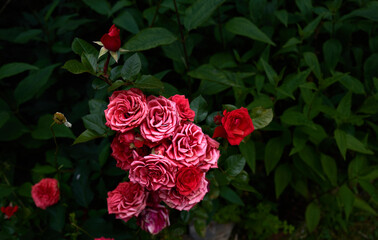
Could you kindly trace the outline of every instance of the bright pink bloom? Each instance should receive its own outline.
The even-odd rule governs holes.
[[[215,140],[211,138],[207,135],[205,135],[207,141],[207,145],[206,154],[200,158],[199,168],[206,172],[211,168],[218,168],[218,167],[217,163],[220,156],[220,151],[218,150],[219,146],[219,143]]]
[[[8,219],[13,216],[16,211],[17,213],[18,208],[17,204],[16,206],[9,205],[11,206],[3,207],[1,207],[1,213],[2,211],[5,215],[5,219]]]
[[[148,232],[153,235],[158,234],[161,230],[170,225],[168,208],[166,208],[162,205],[158,205],[150,209],[149,207],[148,207],[142,211],[138,218],[137,223],[143,230]]]
[[[242,108],[234,110],[228,113],[225,109],[223,113],[224,117],[222,119],[222,125],[217,127],[214,132],[213,138],[220,137],[227,138],[227,139],[231,145],[239,145],[242,140],[248,135],[253,132],[254,128],[252,120],[249,114],[247,109],[242,107]]]
[[[60,193],[57,180],[52,178],[45,178],[36,184],[32,186],[31,194],[36,206],[42,209],[46,209],[46,208],[55,204],[59,201],[60,195]]]
[[[145,118],[148,112],[148,110],[145,96],[139,89],[134,88],[127,90],[115,91],[109,99],[110,103],[105,111],[106,125],[113,130],[118,131],[124,133],[134,128],[139,126]]]
[[[149,190],[155,191],[161,189],[169,189],[175,186],[175,178],[177,170],[177,165],[171,160],[161,155],[152,154],[134,160],[131,164],[129,175],[130,181],[138,183]]]
[[[169,100],[171,100],[175,102],[176,104],[177,110],[179,114],[183,121],[190,120],[188,121],[193,121],[195,116],[195,112],[190,108],[190,105],[188,99],[186,99],[184,95],[175,95],[169,98]]]
[[[160,197],[169,207],[174,208],[181,211],[184,210],[188,211],[189,210],[204,198],[204,197],[208,191],[208,182],[205,178],[204,174],[201,180],[202,180],[198,189],[190,194],[186,196],[183,195],[178,192],[176,188],[172,188],[171,190],[163,190],[158,193]]]
[[[176,128],[180,121],[179,115],[178,115],[175,102],[169,100],[162,96],[159,97],[151,96],[148,99],[148,113],[146,119],[140,127],[141,133],[144,138],[153,142],[158,142],[165,138],[172,136]]]
[[[118,51],[121,46],[121,42],[119,34],[120,30],[113,24],[109,30],[109,32],[103,35],[100,40],[105,48],[110,51]]]
[[[117,186],[115,190],[108,192],[107,205],[108,203],[108,214],[116,214],[116,218],[124,220],[126,222],[131,218],[140,214],[146,206],[146,202],[148,197],[148,192],[146,192],[144,188],[139,185],[139,184],[131,182],[122,182]]]
[[[122,135],[124,134],[117,134],[114,138],[112,143],[111,145],[112,153],[111,155],[117,162],[116,166],[124,170],[128,170],[130,169],[130,165],[133,160],[133,155],[132,151],[134,151],[130,148],[130,144],[134,141],[128,142],[125,141],[121,142],[124,139]]]
[[[166,152],[169,158],[175,160],[178,164],[186,166],[194,166],[198,164],[201,157],[206,154],[207,143],[205,135],[200,127],[190,122],[186,122],[177,128],[172,140],[172,143],[169,147]]]

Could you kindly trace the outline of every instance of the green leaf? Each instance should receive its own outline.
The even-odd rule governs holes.
[[[318,205],[312,202],[312,203],[309,204],[306,209],[305,216],[307,227],[309,231],[309,232],[313,232],[316,228],[319,223],[321,214],[320,209]]]
[[[248,37],[254,40],[255,40],[270,44],[274,46],[275,46],[275,43],[270,40],[270,38],[249,20],[247,18],[239,17],[235,17],[228,21],[225,26],[225,29],[230,32],[239,35]]]
[[[88,69],[80,62],[76,60],[68,60],[64,65],[62,68],[65,69],[74,74],[80,74],[86,72],[88,72]]]
[[[363,176],[367,171],[371,169],[369,165],[365,155],[359,154],[357,154],[355,158],[349,163],[348,168],[348,175],[349,179],[359,178]]]
[[[139,27],[133,16],[128,11],[124,11],[116,17],[113,22],[118,26],[134,34],[137,34],[139,31]]]
[[[362,179],[358,179],[358,182],[363,189],[370,195],[373,201],[378,202],[378,193],[376,188],[373,184],[368,181]]]
[[[5,78],[16,75],[25,71],[30,70],[36,70],[39,68],[37,67],[26,63],[22,63],[16,62],[15,63],[11,63],[1,66],[0,71],[0,80],[4,78]]]
[[[328,39],[323,45],[323,53],[325,62],[328,69],[333,70],[336,66],[340,58],[342,51],[342,47],[340,43],[337,39]]]
[[[336,129],[334,132],[334,137],[336,141],[336,143],[344,160],[346,159],[346,152],[347,148],[346,137],[346,133],[343,131],[339,129]]]
[[[355,201],[355,197],[352,191],[345,185],[343,185],[339,190],[339,196],[342,202],[343,202],[346,218],[348,221],[349,216],[352,211],[354,202]]]
[[[110,11],[111,11],[110,6],[110,4],[105,0],[82,0],[83,2],[93,10],[98,13],[104,15],[109,15]]]
[[[291,181],[292,173],[290,167],[286,164],[281,164],[276,168],[274,177],[275,187],[276,198],[278,199],[281,194],[290,182]]]
[[[44,165],[42,166],[37,166],[32,169],[33,172],[40,174],[48,174],[55,173],[57,171],[56,168],[53,167],[49,165]]]
[[[73,144],[73,145],[76,144],[86,142],[97,138],[104,137],[104,135],[101,135],[96,132],[92,130],[87,129],[76,138]]]
[[[107,107],[108,103],[102,100],[96,99],[90,99],[88,105],[89,105],[89,109],[91,114],[104,114],[104,111]]]
[[[90,73],[95,74],[97,69],[97,57],[95,55],[86,53],[84,52],[81,56],[81,61],[83,65]]]
[[[56,231],[60,232],[62,231],[65,224],[65,217],[66,207],[60,204],[58,204],[45,209],[48,211],[49,215],[49,224],[50,228]]]
[[[196,28],[205,22],[212,14],[225,0],[197,0],[194,4],[187,9],[186,10],[185,12],[184,25],[188,32],[189,31]]]
[[[361,81],[349,75],[343,75],[343,77],[339,80],[344,87],[345,87],[352,92],[358,94],[365,94],[364,86],[363,85]]]
[[[31,133],[33,138],[36,139],[45,140],[53,138],[53,136],[50,127],[53,122],[53,116],[49,114],[45,114],[47,115],[44,115],[39,118],[37,128]],[[55,137],[57,137],[70,138],[75,139],[75,137],[70,128],[69,128],[62,124],[62,125],[55,124],[51,127],[54,131]]]
[[[364,8],[360,8],[351,12],[350,13],[343,16],[340,20],[341,21],[356,17],[360,17],[368,19],[377,22],[378,20],[377,11],[378,13],[378,4],[375,3],[377,2],[371,1],[370,4]]]
[[[206,117],[208,113],[208,105],[205,99],[200,95],[192,101],[191,100],[190,107],[194,112],[195,110],[195,115],[194,122],[198,123],[206,119]]]
[[[103,114],[90,114],[88,115],[87,115],[82,118],[84,123],[84,125],[87,129],[92,130],[96,132],[100,135],[102,135],[106,133],[107,128],[105,125],[105,119]]]
[[[290,125],[299,126],[306,126],[311,128],[315,130],[316,128],[316,127],[313,122],[306,117],[303,113],[297,112],[290,109],[287,109],[281,116],[281,121],[286,124]]]
[[[30,182],[27,182],[23,183],[19,188],[18,186],[17,192],[20,196],[24,197],[31,198],[31,194],[32,184]]]
[[[321,166],[319,153],[315,151],[316,150],[309,145],[306,145],[299,153],[300,158],[323,180],[325,180],[321,170]]]
[[[375,153],[367,148],[366,148],[365,144],[364,144],[358,140],[358,139],[353,136],[349,134],[347,134],[346,137],[346,144],[347,148],[357,152],[373,155]]]
[[[19,34],[13,41],[20,44],[24,44],[30,41],[31,40],[35,40],[37,37],[38,36],[42,34],[42,30],[40,29],[31,29],[24,31]]]
[[[85,162],[86,161],[82,161],[79,166],[75,169],[74,176],[73,174],[71,185],[72,191],[74,198],[79,205],[83,207],[87,208],[92,200],[93,200],[94,194],[90,187],[90,183],[89,178],[90,170]]]
[[[110,92],[115,90],[121,87],[121,86],[125,86],[127,84],[122,80],[116,80],[116,81],[112,83],[112,85],[108,87],[107,91]]]
[[[224,186],[223,185],[220,189],[220,196],[229,201],[232,203],[234,203],[241,206],[244,206],[244,204],[242,200],[235,191],[234,192],[231,188]]]
[[[279,11],[275,11],[274,14],[277,18],[279,20],[285,25],[286,28],[288,24],[288,12],[285,10],[277,10]]]
[[[273,111],[271,108],[267,109],[266,109],[262,107],[256,107],[251,110],[250,114],[255,130],[263,128],[269,125],[269,124],[273,119]]]
[[[238,175],[244,168],[246,161],[244,157],[241,156],[243,155],[230,155],[226,160],[226,168],[225,170],[227,175],[234,177]]]
[[[157,78],[151,75],[142,75],[141,78],[140,78],[136,81],[134,86],[137,88],[144,89],[158,89],[162,90],[164,86],[162,82]]]
[[[251,140],[246,141],[248,142],[244,142],[242,141],[239,145],[239,149],[243,156],[246,160],[247,163],[251,169],[253,173],[255,173],[256,167],[256,151],[254,142]]]
[[[124,46],[125,49],[132,51],[141,51],[146,50],[157,47],[163,45],[167,45],[172,43],[177,40],[176,39],[176,38],[171,32],[164,28],[160,28],[157,27],[153,28],[149,28],[141,30],[141,31],[129,40],[128,41]]]
[[[124,80],[128,80],[139,73],[141,69],[142,65],[141,66],[141,61],[138,54],[136,53],[135,53],[127,59],[123,66],[121,71],[121,75]]]
[[[338,111],[340,115],[346,117],[350,117],[351,113],[352,97],[352,92],[348,92],[341,100],[337,108],[337,113]]]
[[[303,39],[305,39],[309,37],[314,33],[322,18],[322,15],[319,15],[317,18],[312,21],[304,28],[302,33]]]
[[[1,111],[0,114],[0,129],[10,118],[10,114],[6,111]]]
[[[2,199],[8,196],[13,192],[14,188],[11,186],[4,184],[0,184],[0,199]]]
[[[91,54],[95,56],[98,56],[98,52],[95,47],[90,44],[84,40],[83,40],[79,38],[75,38],[73,42],[71,47],[74,53],[78,54],[80,57],[83,53]]]
[[[337,166],[335,160],[327,155],[323,154],[321,154],[321,163],[323,171],[330,181],[333,186],[337,186]]]
[[[278,76],[275,70],[262,58],[260,60],[263,66],[265,72],[267,76],[269,81],[271,84],[276,85],[277,82],[278,84]]]
[[[280,160],[283,153],[284,148],[284,144],[281,138],[277,137],[278,138],[274,138],[270,139],[266,145],[265,150],[265,158],[264,156],[265,167],[267,175],[269,175],[272,170],[273,170]]]
[[[20,82],[17,86],[14,92],[14,96],[19,105],[20,104],[23,103],[33,98],[38,92],[40,90],[46,85],[53,71],[59,64],[55,64],[36,71],[31,74]]]
[[[13,115],[10,115],[9,119],[4,124],[0,129],[0,141],[11,141],[16,139],[23,135],[25,133],[29,132],[29,129],[23,124]]]
[[[354,206],[371,214],[374,216],[377,216],[377,212],[366,202],[363,200],[359,198],[355,198],[354,205]]]
[[[322,74],[318,60],[317,56],[312,52],[306,52],[303,54],[304,58],[304,59],[308,67],[310,68],[317,78],[317,79],[321,81],[323,79]]]

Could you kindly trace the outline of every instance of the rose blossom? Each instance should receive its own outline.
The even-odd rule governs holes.
[[[173,136],[172,143],[169,147],[166,152],[169,158],[177,161],[180,165],[191,166],[197,165],[199,162],[199,158],[206,153],[207,143],[205,135],[200,127],[190,122],[186,122],[177,128],[177,130]]]
[[[111,155],[117,162],[116,166],[124,170],[128,170],[130,169],[130,165],[133,160],[133,157],[132,150],[130,147],[131,142],[122,141],[124,137],[122,134],[117,134],[114,138],[111,145],[112,153]]]
[[[18,207],[17,205],[15,206],[12,205],[12,202],[9,206],[5,207],[2,206],[1,209],[1,213],[2,211],[5,215],[5,219],[8,219],[13,216],[16,211],[17,213]]]
[[[157,142],[165,138],[172,136],[180,120],[179,116],[177,112],[176,105],[174,102],[169,100],[162,96],[158,97],[150,96],[147,103],[148,109],[148,113],[145,120],[140,127],[141,133],[144,138],[153,142]]]
[[[169,100],[171,100],[175,102],[179,115],[182,119],[182,120],[186,120],[193,121],[195,116],[195,113],[190,107],[188,99],[186,99],[184,95],[174,95],[169,98]]]
[[[155,191],[159,189],[167,189],[171,188],[175,186],[175,176],[177,169],[177,167],[175,163],[169,159],[161,155],[151,154],[147,156],[140,157],[132,162],[129,174],[130,181],[138,183],[149,190]]]
[[[148,207],[142,211],[137,220],[137,224],[145,231],[149,232],[149,233],[154,235],[159,233],[161,230],[170,225],[168,208],[166,208],[162,205],[158,205],[150,209],[149,207]]]
[[[139,126],[146,116],[148,111],[146,99],[143,93],[139,89],[133,88],[128,90],[115,91],[109,99],[110,101],[106,110],[105,111],[106,125],[112,129],[112,130],[119,131],[123,133],[128,131],[134,128]]]
[[[31,195],[37,207],[44,209],[55,204],[59,201],[60,196],[60,192],[58,186],[58,182],[56,179],[50,178],[45,178],[36,184],[32,186]]]
[[[118,51],[121,46],[121,42],[119,34],[120,30],[113,24],[109,30],[109,32],[103,35],[100,40],[103,45],[107,50],[112,51]]]
[[[160,197],[169,207],[174,208],[181,211],[184,210],[188,211],[189,210],[204,198],[204,197],[208,191],[208,182],[205,178],[205,174],[203,174],[199,188],[197,190],[186,196],[183,195],[178,192],[177,188],[173,188],[170,190],[163,190],[158,193]]]
[[[95,238],[94,240],[114,240],[114,238],[108,238],[103,237],[99,238]]]
[[[126,222],[134,216],[138,216],[141,212],[146,206],[146,202],[148,197],[148,192],[146,192],[144,188],[139,185],[139,184],[131,182],[122,182],[117,186],[115,190],[108,192],[107,205],[108,203],[108,214],[116,214],[116,218],[124,220]]]
[[[227,139],[231,145],[239,145],[242,140],[248,135],[253,132],[254,128],[252,121],[247,109],[242,107],[242,108],[234,110],[228,113],[225,109],[223,113],[224,117],[222,119],[222,125],[217,127],[214,132],[213,138],[220,137],[227,138]]]
[[[202,170],[206,172],[211,168],[218,168],[217,162],[220,156],[220,151],[218,150],[219,146],[219,143],[215,140],[211,138],[207,135],[205,135],[207,141],[207,145],[206,154],[200,158],[200,163],[198,167]]]
[[[199,188],[202,181],[202,179],[205,173],[202,172],[198,169],[194,167],[181,167],[177,173],[176,178],[176,190],[182,195],[187,196],[198,189]]]

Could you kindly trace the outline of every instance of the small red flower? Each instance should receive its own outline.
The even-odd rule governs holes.
[[[111,28],[110,27],[109,32],[103,35],[100,40],[103,45],[107,50],[112,51],[118,51],[121,46],[121,42],[119,34],[120,30],[113,24]]]
[[[3,207],[1,207],[1,213],[2,211],[5,215],[5,219],[8,219],[13,216],[16,211],[17,213],[18,208],[17,204],[16,206],[9,205],[11,206]]]

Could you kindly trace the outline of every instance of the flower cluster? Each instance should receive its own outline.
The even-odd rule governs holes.
[[[143,230],[156,234],[164,228],[169,225],[168,209],[161,205],[162,200],[169,207],[181,210],[189,210],[195,205],[200,202],[208,191],[208,182],[205,177],[206,172],[211,168],[217,168],[217,161],[220,155],[218,148],[219,143],[203,133],[201,128],[192,122],[196,113],[190,108],[188,100],[182,95],[176,95],[169,98],[152,96],[147,97],[138,89],[133,88],[128,90],[116,91],[109,97],[110,103],[105,111],[106,125],[117,132],[111,145],[112,151],[112,156],[116,159],[118,167],[129,172],[130,182],[122,182],[112,191],[108,193],[108,213],[117,215],[116,218],[126,221],[135,216],[139,225]]]

